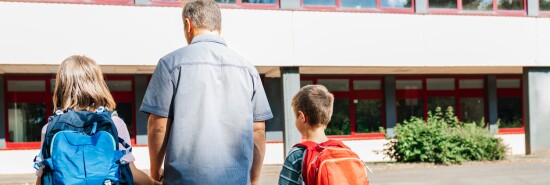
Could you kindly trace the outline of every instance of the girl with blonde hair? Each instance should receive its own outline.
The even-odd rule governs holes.
[[[75,55],[65,59],[59,67],[55,81],[55,86],[53,98],[53,104],[54,110],[66,112],[70,110],[73,111],[86,111],[95,112],[98,108],[103,107],[108,111],[112,111],[116,110],[116,104],[107,86],[100,68],[95,61],[87,57]],[[128,162],[133,176],[134,184],[155,184],[156,182],[145,173],[137,169],[134,163],[135,159],[131,152],[123,156],[121,160]],[[118,137],[126,141],[130,141],[130,136],[128,130],[124,121],[114,113],[112,119],[118,133]],[[40,184],[43,166],[37,172],[37,184]],[[42,128],[42,142],[44,142],[47,124]],[[124,148],[121,143],[119,148]]]

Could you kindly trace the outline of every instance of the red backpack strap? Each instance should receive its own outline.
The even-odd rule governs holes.
[[[342,141],[338,140],[331,140],[333,139],[329,140],[320,144],[321,146],[326,147],[330,146],[333,147],[338,147],[343,148],[350,149],[349,147],[345,145]]]

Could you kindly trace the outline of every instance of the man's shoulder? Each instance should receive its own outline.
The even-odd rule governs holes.
[[[173,69],[174,67],[186,64],[193,64],[206,63],[228,65],[232,66],[236,66],[248,69],[254,73],[258,73],[256,69],[252,63],[246,58],[234,50],[228,47],[222,47],[214,49],[204,47],[204,46],[200,44],[194,44],[180,48],[169,53],[164,56],[160,59],[160,63],[161,62],[170,69]]]

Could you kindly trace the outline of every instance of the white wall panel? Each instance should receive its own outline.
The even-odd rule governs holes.
[[[258,66],[445,66],[550,66],[550,18],[487,16],[431,15],[298,11],[223,9],[223,34],[229,45]],[[160,57],[167,53],[185,45],[180,7],[113,6],[61,4],[0,2],[0,64],[58,64],[63,59],[72,54],[85,54],[97,60],[100,64],[121,65],[155,65]]]

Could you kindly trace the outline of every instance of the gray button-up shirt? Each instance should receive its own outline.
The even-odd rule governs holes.
[[[177,50],[161,58],[149,84],[140,110],[144,112],[173,119],[167,145],[164,184],[192,184],[209,185],[220,184],[237,185],[250,184],[250,171],[253,159],[253,121],[264,121],[273,117],[258,73],[254,66],[238,54],[227,47],[225,41],[220,36],[208,34],[196,36],[190,45]]]

